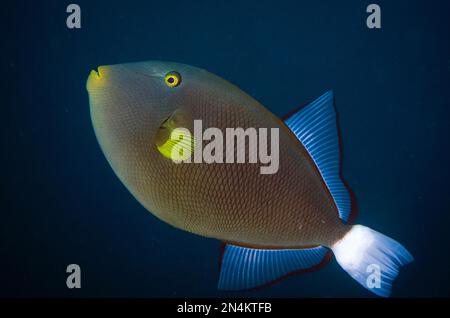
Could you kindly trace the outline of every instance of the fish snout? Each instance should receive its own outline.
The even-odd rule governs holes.
[[[91,71],[88,78],[86,87],[88,91],[90,91],[104,87],[109,71],[109,67],[105,66],[100,66],[95,69],[91,70]]]

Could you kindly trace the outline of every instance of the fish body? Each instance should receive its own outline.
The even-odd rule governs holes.
[[[244,264],[251,271],[267,272],[271,265],[243,260],[245,256],[273,258],[289,261],[288,271],[300,268],[305,269],[320,263],[328,249],[332,249],[339,260],[336,250],[341,254],[347,254],[355,237],[361,236],[372,243],[379,233],[364,227],[345,224],[350,215],[350,197],[339,175],[337,131],[331,91],[286,121],[282,121],[249,95],[225,80],[202,69],[178,63],[152,61],[100,67],[91,73],[87,83],[92,121],[98,141],[108,161],[121,181],[140,203],[158,218],[176,227],[199,235],[224,241],[229,247],[225,254],[226,268],[221,275],[219,285],[233,285],[239,289],[255,287],[285,274],[281,272],[258,279],[242,276],[244,283],[233,281],[234,267]],[[222,131],[231,128],[278,130],[279,167],[276,173],[260,174],[260,165],[252,163],[175,163],[161,152],[175,126],[194,131],[194,120],[201,120],[203,128],[214,127]],[[412,260],[410,254],[396,242],[386,237],[400,246],[401,261],[394,262],[397,267]],[[389,293],[390,281],[379,292],[383,296]],[[223,148],[224,158],[231,151]],[[203,147],[208,143],[204,140],[198,141]],[[238,146],[234,145],[230,150],[236,153]],[[253,149],[246,149],[247,155]],[[357,281],[352,273],[343,266]]]

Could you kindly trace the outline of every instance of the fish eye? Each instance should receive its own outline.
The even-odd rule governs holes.
[[[171,87],[175,87],[179,85],[181,82],[181,75],[177,72],[173,71],[166,74],[164,80],[167,86]]]

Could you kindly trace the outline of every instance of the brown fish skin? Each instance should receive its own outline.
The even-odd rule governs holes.
[[[305,149],[284,123],[254,99],[230,83],[206,71],[182,64],[153,61],[100,67],[99,74],[91,73],[87,85],[91,108],[91,115],[97,138],[107,159],[115,172],[127,188],[144,207],[160,219],[178,228],[200,235],[244,246],[260,248],[299,248],[319,245],[330,246],[344,237],[351,227],[343,224],[339,218],[336,206],[317,168]],[[279,169],[276,174],[260,175],[260,164],[183,163],[177,164],[162,156],[156,147],[160,126],[174,111],[181,114],[177,120],[193,132],[192,119],[202,119],[203,128],[218,127],[224,132],[226,128],[279,128]],[[164,81],[164,75],[172,70],[181,74],[182,82],[178,87],[168,87]]]

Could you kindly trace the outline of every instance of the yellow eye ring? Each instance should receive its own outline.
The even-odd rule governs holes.
[[[166,74],[164,80],[167,86],[171,87],[175,87],[179,85],[181,82],[181,75],[177,72],[173,71]]]

